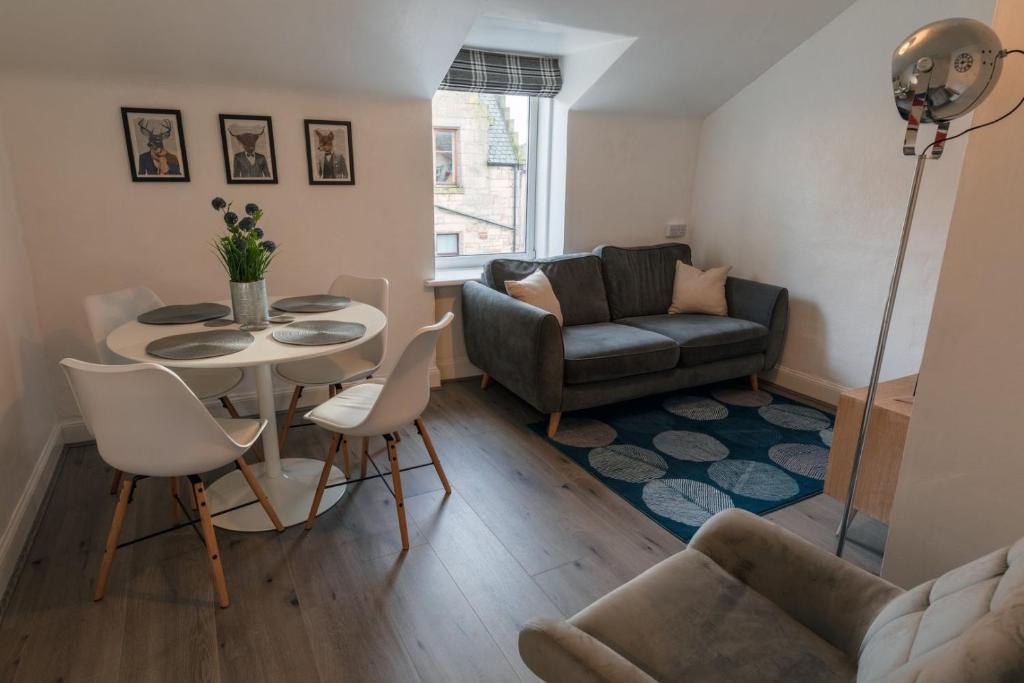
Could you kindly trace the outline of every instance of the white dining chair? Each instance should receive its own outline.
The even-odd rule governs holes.
[[[371,340],[354,348],[327,356],[275,365],[274,371],[278,378],[294,386],[287,414],[279,436],[279,447],[283,449],[299,401],[305,388],[313,386],[327,386],[330,397],[341,391],[343,384],[369,378],[378,371],[386,353],[387,333],[386,327],[381,333]],[[384,278],[367,278],[344,274],[337,277],[327,292],[336,296],[345,296],[357,301],[371,305],[387,315],[389,300],[389,281]]]
[[[283,530],[283,525],[243,456],[261,434],[267,423],[257,419],[215,418],[207,411],[200,400],[176,374],[158,364],[104,365],[67,358],[61,362],[84,420],[95,438],[101,458],[111,466],[132,476],[122,482],[95,589],[94,601],[103,598],[124,520],[136,483],[142,478],[163,477],[170,478],[175,517],[183,506],[177,495],[177,480],[183,476],[189,479],[210,564],[218,605],[228,607],[229,600],[216,537],[201,474],[235,462],[276,529]]]
[[[348,478],[347,437],[363,437],[361,478],[365,478],[368,455],[368,438],[381,435],[386,441],[403,550],[409,546],[396,436],[398,430],[412,423],[416,426],[446,494],[450,494],[451,489],[422,417],[430,397],[429,367],[441,331],[451,323],[454,314],[449,312],[435,324],[421,328],[404,350],[394,369],[386,379],[359,384],[335,396],[306,414],[305,418],[336,434],[330,445],[305,528],[312,528],[337,453],[341,447],[345,461],[345,471]]]
[[[107,364],[123,364],[133,362],[114,353],[106,343],[107,336],[119,326],[137,318],[140,314],[164,306],[163,301],[151,290],[144,286],[85,296],[84,305],[90,329],[100,362]],[[238,418],[239,414],[227,394],[239,384],[245,375],[240,368],[208,369],[181,368],[174,371],[202,401],[217,397],[231,417]],[[120,472],[115,472],[111,487],[111,494],[117,493],[120,482]]]

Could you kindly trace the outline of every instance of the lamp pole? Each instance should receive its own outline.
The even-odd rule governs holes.
[[[854,455],[847,496],[840,525],[836,552],[836,556],[841,556],[845,545],[856,492],[858,477],[870,423],[871,412],[875,399],[890,326],[909,239],[912,224],[927,156],[921,153],[917,159],[910,195],[896,259],[883,316],[870,379],[868,386],[858,439]]]

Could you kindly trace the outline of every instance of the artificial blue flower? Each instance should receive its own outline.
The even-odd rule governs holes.
[[[245,207],[245,213],[251,216],[255,214],[259,209],[258,205],[254,203],[248,203]]]
[[[212,206],[215,210],[220,210],[226,207],[226,202],[223,198],[219,197],[215,197],[211,202]]]
[[[225,223],[229,226],[234,227],[238,219],[238,215],[230,211],[224,214],[224,219]]]
[[[257,239],[262,239],[264,236],[264,231],[260,228],[259,227],[255,227],[253,231]]]
[[[247,241],[243,238],[239,237],[234,240],[234,244],[235,248],[239,251],[245,251],[247,247]]]
[[[237,227],[243,231],[248,231],[255,227],[255,221],[251,217],[247,216],[241,219],[238,223]]]
[[[277,249],[277,245],[272,241],[267,240],[261,243],[261,247],[268,253],[273,253]]]

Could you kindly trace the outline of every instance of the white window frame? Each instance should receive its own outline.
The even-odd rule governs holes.
[[[539,132],[542,125],[547,125],[550,120],[551,103],[549,98],[531,97],[529,119],[529,134],[527,168],[527,202],[524,226],[526,233],[525,251],[504,253],[455,256],[437,256],[435,243],[435,271],[480,267],[491,260],[499,258],[508,258],[529,260],[537,257],[536,245],[546,243],[545,239],[538,241],[538,231],[545,226],[538,226],[537,215],[538,170],[541,164],[550,164],[550,150],[539,148],[540,137]],[[435,230],[433,224],[430,229]]]
[[[456,237],[456,250],[455,254],[457,255],[460,248],[461,250],[461,234],[457,232],[450,232],[438,233],[436,231],[434,235],[435,239],[435,254],[437,249],[437,238],[442,237]],[[444,258],[448,256],[442,255],[437,258]]]

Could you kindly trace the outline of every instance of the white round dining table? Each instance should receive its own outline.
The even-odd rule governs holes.
[[[353,302],[343,309],[322,313],[290,313],[296,320],[313,319],[360,323],[366,327],[366,335],[348,343],[317,346],[304,346],[279,342],[271,336],[278,325],[251,332],[255,341],[242,351],[219,357],[190,360],[171,360],[149,355],[146,346],[157,339],[174,335],[222,329],[238,329],[238,325],[211,328],[202,323],[178,325],[153,325],[129,321],[108,334],[107,344],[111,351],[130,360],[155,363],[171,368],[252,368],[255,379],[260,418],[268,422],[262,436],[263,463],[256,463],[252,468],[284,525],[288,526],[306,521],[323,465],[321,460],[305,458],[280,458],[272,377],[272,365],[328,355],[366,343],[384,331],[388,321],[382,311],[367,304]],[[256,532],[272,529],[273,525],[260,505],[243,505],[256,499],[239,470],[235,470],[221,477],[206,489],[215,526],[231,530]],[[326,489],[317,514],[321,514],[340,500],[346,487],[341,485]],[[344,481],[344,474],[334,466],[329,482],[333,484]],[[270,303],[282,297],[273,297]]]

